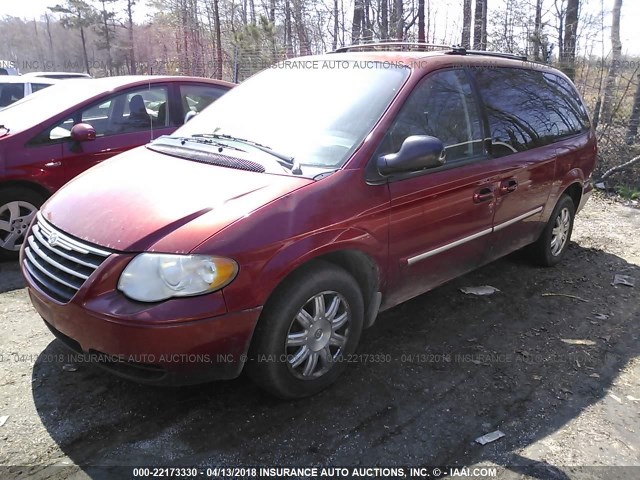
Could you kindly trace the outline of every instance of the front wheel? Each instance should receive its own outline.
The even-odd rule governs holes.
[[[0,191],[0,259],[10,259],[17,258],[20,249],[25,239],[26,232],[31,222],[37,211],[44,201],[42,195],[27,189],[10,187]]]
[[[356,281],[343,269],[329,263],[319,262],[294,273],[268,302],[256,328],[247,366],[247,372],[256,383],[276,396],[283,398],[299,398],[315,394],[331,385],[344,370],[346,356],[354,352],[358,344],[363,324],[364,309],[362,295]]]
[[[568,247],[572,232],[575,214],[575,206],[571,198],[567,195],[563,194],[558,201],[543,232],[538,240],[532,245],[530,250],[534,261],[543,266],[553,266],[561,261]]]

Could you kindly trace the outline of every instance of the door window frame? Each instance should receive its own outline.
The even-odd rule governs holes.
[[[70,137],[65,137],[58,139],[52,139],[48,138],[52,129],[71,118],[75,124],[80,123],[82,112],[89,110],[122,95],[127,95],[145,88],[165,88],[167,99],[166,103],[169,110],[167,117],[167,121],[168,125],[162,127],[158,126],[157,129],[175,127],[171,114],[174,109],[171,102],[173,85],[170,83],[155,83],[147,85],[140,85],[113,92],[75,108],[69,113],[58,118],[49,124],[28,140],[25,147],[38,147],[73,142]],[[125,135],[137,133],[146,130],[138,130],[129,132],[120,132],[108,135],[104,135],[97,137],[97,139],[108,138],[117,135]],[[47,137],[47,141],[37,141],[43,136]],[[109,106],[110,109],[114,106]]]
[[[376,147],[375,151],[365,168],[365,174],[366,182],[371,185],[377,185],[410,179],[466,166],[488,160],[493,158],[490,154],[487,148],[487,139],[490,139],[488,121],[486,114],[485,108],[476,85],[475,80],[466,66],[455,66],[442,68],[428,72],[419,79],[405,100],[391,123],[392,126],[402,113],[405,106],[411,99],[411,97],[429,77],[449,71],[459,71],[463,72],[471,90],[471,95],[470,97],[475,104],[477,113],[479,118],[482,140],[482,152],[470,158],[449,163],[433,168],[411,172],[400,173],[384,176],[379,173],[377,166],[377,160],[379,156],[379,150],[386,138],[386,132]]]

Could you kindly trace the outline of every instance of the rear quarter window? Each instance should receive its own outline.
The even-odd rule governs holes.
[[[556,73],[513,68],[487,68],[473,71],[488,116],[494,156],[501,156],[550,144],[560,139],[586,131],[589,127],[589,121],[583,104],[573,85]]]

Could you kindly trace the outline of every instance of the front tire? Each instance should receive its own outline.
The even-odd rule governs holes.
[[[540,238],[532,245],[530,250],[532,259],[538,264],[547,267],[554,266],[562,260],[568,247],[572,232],[575,214],[575,206],[572,199],[568,195],[563,194],[558,201]]]
[[[362,294],[355,279],[346,270],[329,263],[319,261],[292,274],[267,303],[256,328],[247,366],[247,372],[254,382],[274,395],[286,399],[302,398],[317,393],[331,385],[343,371],[345,366],[344,358],[354,352],[358,344],[363,326],[364,308]]]
[[[25,239],[26,232],[34,216],[45,200],[43,196],[32,190],[14,187],[0,190],[0,259],[14,259],[18,257],[20,248]]]

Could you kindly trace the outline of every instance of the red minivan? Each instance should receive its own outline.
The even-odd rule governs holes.
[[[596,140],[583,104],[570,80],[556,69],[506,56],[453,48],[436,51],[352,51],[378,48],[371,44],[324,55],[285,61],[250,78],[174,133],[109,160],[70,182],[46,203],[33,221],[20,258],[32,302],[53,333],[66,345],[121,376],[153,384],[181,384],[237,377],[244,368],[258,384],[280,397],[295,398],[316,393],[335,381],[356,349],[362,330],[373,323],[378,313],[524,246],[538,263],[549,266],[560,262],[570,239],[574,217],[591,193],[590,177],[596,158]]]
[[[182,124],[188,111],[196,113],[230,89],[234,84],[205,78],[160,76],[122,76],[96,79],[66,80],[0,110],[0,257],[17,257],[26,230],[34,215],[45,199],[69,180],[90,167],[114,155],[144,144],[159,136],[171,133]]]

